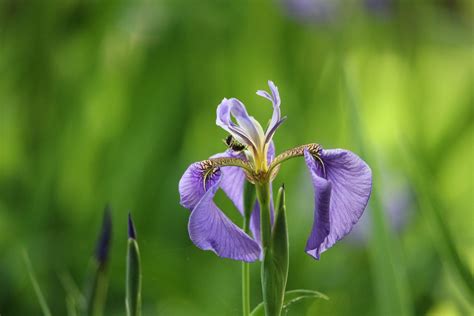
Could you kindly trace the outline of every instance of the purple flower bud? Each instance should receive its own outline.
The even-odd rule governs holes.
[[[136,240],[136,232],[134,224],[132,218],[131,213],[129,213],[128,216],[128,235],[130,239],[132,239]]]
[[[111,209],[108,204],[105,208],[103,218],[101,231],[98,239],[95,253],[95,257],[97,260],[100,266],[104,266],[107,262],[109,252],[110,248],[112,231],[112,226]]]

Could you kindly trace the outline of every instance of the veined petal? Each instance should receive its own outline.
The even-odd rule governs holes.
[[[231,134],[240,142],[256,149],[261,148],[263,145],[265,137],[263,129],[261,126],[253,117],[249,116],[244,105],[238,100],[234,98],[230,99],[224,99],[218,107],[217,110],[217,115],[216,124]],[[236,124],[232,121],[231,114],[238,123]]]
[[[264,133],[263,129],[259,123],[253,117],[249,116],[243,103],[237,99],[233,98],[229,100],[231,103],[231,113],[236,119],[238,124],[245,132],[254,143],[257,149],[264,145],[263,144],[264,140]]]
[[[217,108],[217,112],[216,125],[222,128],[228,132],[240,142],[249,146],[255,146],[255,145],[244,131],[232,121],[231,116],[231,103],[229,99],[224,98],[221,102]]]
[[[306,252],[318,260],[321,253],[333,246],[336,242],[349,233],[362,214],[366,207],[370,196],[372,184],[372,177],[371,170],[365,162],[352,152],[340,149],[321,150],[320,155],[323,165],[306,150],[304,153],[307,166],[310,171],[315,192],[315,212],[312,230],[306,246]]]
[[[275,151],[276,153],[274,142],[272,141],[268,144],[267,157],[268,164],[271,164],[275,157]]]
[[[207,188],[212,187],[220,179],[221,175],[221,171],[218,169],[212,172],[205,178],[205,172],[204,168],[200,162],[197,162],[190,165],[183,175],[179,182],[180,204],[184,207],[192,210],[196,205],[205,193]]]
[[[272,102],[273,106],[273,112],[271,120],[269,125],[266,130],[265,135],[265,142],[269,142],[278,127],[286,118],[286,117],[282,119],[281,116],[280,106],[281,102],[278,89],[272,81],[268,81],[269,89],[270,87],[271,94],[263,90],[257,91],[257,95],[261,96],[267,99]]]
[[[217,207],[213,201],[214,196],[219,186],[219,180],[210,187],[197,204],[193,210],[190,217],[188,227],[189,234],[191,239],[196,246],[204,250],[211,250],[220,257],[249,262],[259,259],[260,253],[260,246],[237,226]]]

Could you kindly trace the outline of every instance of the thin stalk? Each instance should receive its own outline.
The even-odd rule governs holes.
[[[242,304],[243,316],[249,316],[250,314],[250,267],[249,263],[243,262],[242,263]],[[250,228],[248,217],[244,216],[244,220],[243,229],[246,234],[249,234]]]

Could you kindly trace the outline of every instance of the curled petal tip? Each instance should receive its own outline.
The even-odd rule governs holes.
[[[131,214],[130,212],[128,215],[128,235],[130,239],[136,239],[136,232],[135,228]]]

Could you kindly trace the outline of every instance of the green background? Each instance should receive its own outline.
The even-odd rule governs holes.
[[[113,210],[113,241],[109,265],[110,280],[106,315],[124,315],[126,224],[128,210],[134,215],[141,252],[143,273],[143,309],[145,315],[241,315],[240,264],[197,249],[187,237],[188,211],[179,205],[178,181],[189,164],[226,149],[221,141],[227,134],[215,125],[215,109],[223,97],[237,97],[245,103],[249,112],[265,124],[272,114],[269,102],[255,95],[257,89],[267,89],[266,80],[273,80],[280,89],[282,114],[289,117],[274,136],[277,152],[314,141],[328,148],[346,148],[362,156],[374,170],[374,187],[370,206],[365,215],[367,224],[315,260],[303,252],[312,222],[313,198],[309,175],[301,158],[284,163],[274,185],[286,184],[290,240],[290,266],[288,289],[309,288],[328,294],[330,301],[308,302],[292,307],[288,315],[466,315],[472,312],[472,276],[474,256],[473,145],[473,6],[471,1],[394,1],[388,11],[370,11],[359,1],[338,2],[328,18],[300,18],[277,1],[26,1],[4,0],[0,2],[0,315],[42,315],[21,254],[26,248],[42,290],[54,315],[66,315],[65,291],[61,279],[69,275],[81,288],[89,259],[94,250],[104,207],[109,202]],[[252,307],[260,302],[259,263],[252,264]],[[241,218],[221,193],[217,203],[240,225]],[[388,216],[390,207],[398,214]]]

